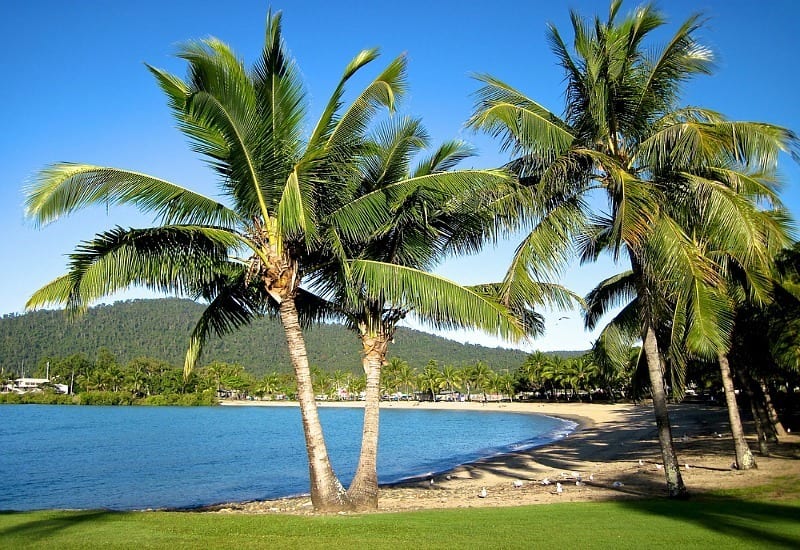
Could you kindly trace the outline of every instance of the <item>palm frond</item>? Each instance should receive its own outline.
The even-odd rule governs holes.
[[[249,324],[255,319],[263,315],[267,295],[258,292],[256,288],[247,284],[245,268],[228,273],[220,273],[206,284],[203,293],[210,301],[191,333],[184,363],[184,376],[188,376],[194,368],[208,339],[212,334],[221,337]]]
[[[155,77],[160,87],[167,97],[169,105],[178,123],[178,127],[190,140],[191,148],[203,156],[210,167],[223,177],[227,177],[229,170],[226,160],[230,157],[231,152],[228,142],[223,133],[213,126],[206,124],[204,120],[195,118],[187,110],[187,102],[191,94],[189,85],[176,76],[146,64],[147,67]]]
[[[421,120],[408,117],[404,117],[398,120],[392,120],[377,127],[373,133],[374,148],[372,152],[364,156],[361,183],[362,187],[367,191],[371,191],[386,184],[391,184],[407,177],[411,160],[420,150],[428,145],[429,137],[422,125]]]
[[[229,252],[243,243],[238,236],[222,229],[193,226],[165,226],[151,229],[124,229],[119,227],[97,235],[94,240],[82,244],[70,255],[69,273],[33,295],[26,307],[35,308],[47,305],[61,305],[74,312],[82,312],[95,300],[132,286],[143,286],[152,290],[173,293],[182,296],[197,297],[198,287],[214,278],[219,266],[228,263]]]
[[[567,126],[559,117],[506,84],[488,75],[478,75],[477,79],[484,82],[484,86],[478,91],[475,112],[468,122],[469,127],[484,131],[495,137],[500,137],[502,141],[502,149],[518,154],[524,151],[541,158],[551,160],[566,152],[574,141],[574,137]]]
[[[329,215],[329,221],[345,239],[353,241],[366,240],[392,220],[392,213],[412,194],[421,192],[440,198],[457,198],[488,189],[503,187],[513,184],[513,176],[502,170],[482,169],[484,170],[463,170],[448,172],[439,172],[421,176],[408,178],[379,188],[363,195],[342,206]]]
[[[306,113],[305,93],[300,73],[284,42],[282,32],[282,13],[269,13],[267,19],[266,34],[261,54],[251,73],[257,100],[258,117],[253,121],[258,153],[257,165],[262,175],[260,183],[263,194],[270,206],[281,199],[288,176],[304,151],[304,120]]]
[[[585,219],[583,211],[584,203],[578,198],[571,201],[566,201],[543,217],[518,246],[504,280],[506,292],[510,292],[514,286],[529,286],[526,281],[545,280],[560,272],[574,255],[573,236],[580,233]]]
[[[383,106],[393,112],[398,99],[402,97],[406,89],[406,68],[407,62],[405,56],[401,55],[392,61],[377,78],[365,88],[340,117],[331,132],[325,146],[326,151],[335,156],[341,155],[343,150],[352,148],[353,144],[364,134],[373,115],[378,108]]]
[[[314,129],[308,142],[308,149],[315,150],[321,146],[323,141],[328,139],[336,124],[336,115],[342,104],[342,99],[347,81],[360,69],[377,58],[379,54],[378,49],[370,49],[359,52],[350,62],[347,66],[339,82],[327,104]]]
[[[654,59],[648,59],[644,65],[647,76],[641,88],[637,105],[631,117],[642,120],[651,119],[654,113],[659,113],[669,109],[678,97],[681,84],[689,78],[697,74],[710,74],[713,66],[713,54],[709,49],[697,43],[693,36],[702,28],[702,21],[699,15],[693,15],[685,21]]]
[[[437,172],[442,172],[451,170],[462,161],[467,158],[474,156],[478,152],[472,145],[460,140],[451,140],[443,143],[427,158],[420,162],[412,174],[412,177],[417,177]]]
[[[303,240],[308,246],[316,236],[316,216],[314,208],[314,202],[312,197],[313,185],[308,182],[309,175],[305,170],[306,166],[300,163],[289,174],[284,189],[277,207],[277,221],[278,233],[282,241],[295,240]],[[279,253],[281,253],[281,247],[278,247]]]
[[[33,218],[40,225],[46,225],[78,210],[93,205],[109,205],[132,204],[142,211],[156,214],[163,223],[198,224],[232,227],[241,220],[237,213],[220,203],[167,181],[132,171],[83,164],[59,163],[48,167],[41,171],[25,189],[26,216]]]
[[[609,310],[619,306],[628,304],[637,297],[636,280],[636,275],[630,270],[605,279],[589,292],[585,299],[584,319],[585,327],[589,330],[593,330],[599,321]]]
[[[509,309],[490,297],[460,285],[442,277],[407,267],[365,260],[354,260],[351,264],[354,283],[363,288],[367,295],[380,300],[393,309],[412,310],[425,323],[437,329],[475,328],[512,340],[518,340],[525,337],[524,328]]]

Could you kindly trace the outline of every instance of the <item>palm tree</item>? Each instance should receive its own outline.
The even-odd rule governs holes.
[[[592,359],[590,355],[573,358],[571,362],[572,369],[573,385],[578,391],[586,391],[590,401],[592,400],[592,391],[599,376],[599,367]],[[580,401],[580,392],[578,397]]]
[[[444,384],[437,362],[431,359],[418,376],[418,382],[419,388],[431,394],[431,401],[435,402],[438,391],[442,389]]]
[[[741,200],[740,189],[769,188],[768,165],[775,162],[778,150],[790,148],[796,137],[785,129],[763,123],[733,122],[710,110],[678,105],[682,84],[696,75],[711,73],[712,52],[694,39],[701,24],[697,15],[686,20],[662,49],[645,49],[644,38],[664,25],[664,17],[650,5],[640,7],[620,22],[617,17],[621,1],[612,1],[607,21],[587,21],[573,11],[574,51],[570,50],[555,27],[549,29],[550,44],[566,74],[567,85],[565,117],[558,116],[501,81],[485,76],[472,126],[501,137],[517,158],[511,163],[528,190],[519,200],[536,223],[533,230],[520,247],[506,281],[508,289],[524,283],[530,272],[568,262],[576,245],[582,261],[594,261],[602,251],[608,251],[616,261],[626,255],[632,264],[620,294],[612,294],[585,317],[588,328],[594,325],[609,306],[636,295],[636,309],[622,310],[627,322],[635,325],[643,342],[669,495],[677,498],[686,495],[673,445],[664,389],[662,362],[657,332],[680,316],[692,351],[724,348],[724,332],[716,329],[726,323],[727,300],[713,288],[723,284],[713,257],[691,236],[700,229],[741,237],[738,215],[728,219],[732,201]],[[602,193],[607,199],[608,211],[592,211],[590,197]],[[689,210],[703,216],[704,224],[685,223]],[[685,307],[694,292],[693,308]],[[723,156],[732,162],[720,166]]]
[[[315,292],[328,299],[327,314],[340,316],[361,339],[363,359],[362,364],[367,380],[362,445],[357,472],[347,494],[355,507],[377,507],[377,472],[376,468],[382,369],[398,322],[411,313],[434,328],[480,328],[515,340],[525,336],[524,326],[509,309],[481,289],[464,287],[427,271],[449,254],[478,250],[497,225],[488,204],[508,193],[512,182],[511,174],[496,170],[455,170],[457,163],[472,154],[471,148],[458,141],[446,142],[412,169],[412,161],[428,144],[428,137],[418,119],[402,118],[377,127],[352,188],[353,198],[349,208],[381,210],[386,221],[365,238],[356,238],[348,232],[339,233],[336,240],[341,249],[341,261],[317,272],[311,278]]]
[[[263,398],[266,395],[272,396],[279,391],[280,385],[280,376],[276,373],[272,373],[263,376],[262,379],[257,382],[255,392],[256,395]]]
[[[549,364],[550,358],[541,351],[536,351],[528,356],[525,362],[520,369],[521,373],[526,383],[533,389],[539,390],[543,395],[546,391],[546,381],[543,375],[545,365]]]
[[[445,385],[449,392],[454,393],[456,387],[458,387],[461,382],[460,371],[455,366],[451,365],[445,365],[441,371],[443,381]]]
[[[486,364],[481,361],[478,361],[471,370],[470,375],[470,379],[473,389],[480,391],[483,395],[484,404],[487,400],[486,392],[490,385],[491,380],[495,372],[489,368]]]
[[[472,392],[474,385],[474,377],[475,365],[463,365],[459,370],[459,376],[463,387],[466,393],[466,400],[467,402],[471,401]]]
[[[511,402],[515,401],[514,400],[514,393],[515,379],[513,375],[509,373],[502,374],[498,374],[495,379],[496,387],[499,393],[508,395]]]
[[[340,399],[342,394],[342,390],[346,388],[348,382],[352,374],[337,368],[334,372],[331,377],[331,381],[335,394],[335,398]]]
[[[562,356],[554,355],[549,358],[549,361],[542,366],[541,376],[545,383],[549,382],[553,399],[558,400],[559,389],[566,399],[567,366],[567,362]]]
[[[398,357],[393,357],[385,364],[381,374],[381,380],[382,392],[385,394],[394,394],[399,391],[402,384],[400,380],[400,373],[403,369],[408,367],[408,363],[400,358]]]
[[[350,199],[347,184],[364,151],[366,129],[376,110],[383,106],[391,109],[405,87],[405,60],[401,57],[391,62],[349,105],[343,101],[346,82],[378,55],[376,50],[363,50],[348,65],[316,124],[306,123],[306,103],[299,73],[283,42],[280,14],[268,15],[265,45],[259,60],[250,71],[226,44],[212,38],[184,45],[178,55],[190,65],[186,80],[149,66],[166,96],[182,131],[220,177],[220,189],[228,205],[169,182],[133,171],[79,164],[57,164],[42,171],[26,192],[27,214],[43,225],[90,204],[130,204],[157,216],[161,224],[148,229],[112,229],[79,246],[71,259],[69,272],[35,293],[27,307],[57,304],[74,311],[84,310],[91,301],[133,284],[209,302],[191,337],[185,363],[186,373],[192,370],[210,333],[226,334],[271,310],[281,318],[294,369],[309,461],[312,501],[318,511],[348,508],[346,493],[331,468],[317,411],[300,323],[314,320],[314,298],[299,285],[335,252],[335,245],[325,241],[334,229],[352,235],[369,234],[376,222],[369,211],[341,210]]]
[[[316,365],[309,366],[312,380],[312,386],[315,396],[319,395],[323,395],[327,397],[330,397],[333,391],[332,378],[329,374]]]
[[[348,380],[347,389],[349,393],[357,398],[366,390],[367,381],[364,375],[357,376],[351,375]],[[356,506],[355,502],[353,506]]]
[[[402,361],[397,370],[396,373],[397,382],[404,388],[404,393],[409,397],[413,392],[417,378],[417,371],[406,362]]]
[[[784,376],[798,371],[798,313],[800,306],[796,284],[797,276],[796,267],[798,246],[797,244],[776,254],[774,273],[770,276],[773,298],[769,303],[737,302],[734,329],[730,353],[730,369],[736,371],[741,386],[747,394],[758,434],[759,447],[763,455],[769,455],[768,443],[786,435],[772,406],[766,379]],[[746,452],[750,449],[737,442],[737,464],[741,464],[740,450]],[[734,437],[739,430],[733,426],[737,419],[731,421]],[[729,399],[726,383],[726,400]]]

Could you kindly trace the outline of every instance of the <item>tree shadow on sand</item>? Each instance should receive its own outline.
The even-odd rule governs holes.
[[[477,480],[494,479],[521,480],[535,485],[548,475],[552,482],[559,481],[565,482],[565,490],[577,480],[577,473],[583,476],[582,484],[588,489],[595,487],[605,491],[596,495],[595,499],[648,498],[667,495],[663,472],[660,468],[661,454],[651,408],[643,405],[628,413],[624,420],[607,422],[597,425],[587,424],[575,435],[545,446],[514,454],[489,458],[458,468],[453,474],[453,478]],[[694,472],[710,471],[723,473],[732,471],[725,459],[733,460],[735,454],[729,433],[726,410],[722,406],[672,405],[670,410],[676,449],[683,470],[688,463]],[[438,484],[443,478],[438,475],[437,484],[428,485],[430,478],[421,478],[402,485],[431,488],[447,488]],[[551,487],[536,487],[525,485],[525,491],[547,491]],[[602,463],[615,463],[614,471],[604,471]],[[788,447],[782,453],[794,454]],[[588,479],[591,473],[595,474],[593,480]],[[709,460],[710,455],[717,459]]]
[[[522,478],[534,479],[537,473],[546,470],[557,470],[568,471],[579,470],[588,462],[630,462],[632,471],[641,471],[640,459],[645,463],[644,468],[656,469],[655,463],[660,461],[660,453],[652,411],[649,407],[643,406],[626,416],[624,421],[603,423],[599,425],[583,427],[575,436],[524,452],[481,460],[465,467],[471,478],[487,473],[509,478]],[[717,438],[711,426],[726,426],[726,412],[718,407],[674,407],[671,411],[678,455],[692,456],[692,442],[702,441],[703,451],[715,454],[733,452],[729,437]]]

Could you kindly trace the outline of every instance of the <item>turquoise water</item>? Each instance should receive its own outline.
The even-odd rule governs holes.
[[[99,407],[28,405],[4,405],[0,407],[0,478],[4,481],[0,497],[0,511],[62,508],[123,510],[174,507],[193,507],[223,502],[275,498],[308,492],[308,471],[299,411],[296,407]],[[378,469],[382,484],[440,472],[483,457],[544,444],[567,434],[575,427],[574,423],[542,415],[484,412],[382,409]],[[345,484],[353,477],[359,451],[363,410],[356,408],[323,408],[319,409],[334,469]]]

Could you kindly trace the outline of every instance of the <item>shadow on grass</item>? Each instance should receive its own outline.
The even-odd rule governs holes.
[[[661,517],[666,517],[697,526],[705,530],[732,537],[755,546],[778,546],[790,548],[800,548],[800,506],[788,504],[744,500],[739,498],[710,496],[697,498],[688,501],[654,500],[621,501],[620,505],[640,513],[645,513]]]
[[[11,524],[6,527],[0,528],[0,540],[6,537],[22,537],[31,542],[38,542],[46,539],[57,533],[80,527],[88,523],[112,520],[120,516],[118,512],[103,510],[89,510],[85,511],[57,511],[23,512],[4,511],[0,512],[0,521]],[[24,519],[20,523],[15,522],[14,516],[19,516]]]

